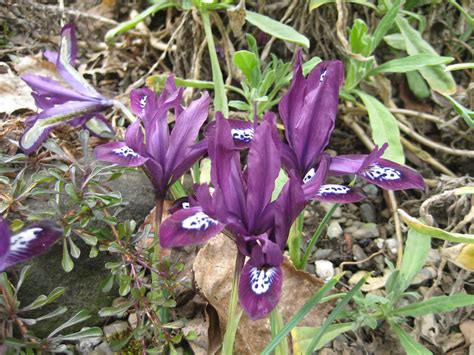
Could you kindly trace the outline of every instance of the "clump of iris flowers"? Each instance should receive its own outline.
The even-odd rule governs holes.
[[[353,174],[384,189],[397,190],[424,187],[423,178],[415,171],[407,167],[382,158],[386,145],[366,155],[360,154],[331,157],[324,152],[334,128],[340,88],[343,82],[343,67],[341,61],[323,61],[305,78],[302,72],[302,53],[298,53],[291,86],[279,104],[279,112],[285,128],[285,141],[281,140],[275,125],[275,114],[265,113],[261,125],[223,118],[220,113],[216,113],[216,120],[207,130],[208,150],[211,161],[211,178],[212,188],[206,185],[195,186],[195,197],[190,198],[186,208],[176,211],[161,224],[160,231],[160,244],[165,248],[204,243],[223,230],[235,241],[238,248],[236,267],[240,279],[238,292],[240,305],[251,319],[265,318],[277,305],[281,295],[283,254],[291,225],[304,208],[306,203],[313,200],[347,203],[361,201],[365,196],[360,189],[350,186],[326,183],[329,176]],[[275,181],[282,167],[287,172],[288,180],[276,200],[272,201],[272,193],[275,187]],[[247,165],[242,168],[240,152],[248,147]]]

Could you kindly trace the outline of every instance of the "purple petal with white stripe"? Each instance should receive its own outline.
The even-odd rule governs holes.
[[[256,266],[251,258],[245,265],[241,273],[238,296],[240,304],[251,320],[256,320],[261,319],[267,316],[277,305],[281,296],[283,274],[280,266]]]
[[[255,130],[252,122],[235,119],[227,119],[228,122],[231,129],[231,134],[234,141],[235,148],[239,149],[243,149],[248,148],[255,134]],[[205,132],[205,136],[208,137],[212,136],[216,134],[216,119],[206,126]]]
[[[420,189],[424,189],[425,188],[423,177],[418,173],[412,169],[388,160],[379,158],[356,175],[360,176],[363,179],[386,190]]]
[[[127,167],[135,167],[143,165],[149,158],[142,156],[131,148],[127,146],[125,142],[111,142],[96,147],[94,151],[96,159]]]
[[[8,254],[8,252],[10,248],[10,240],[11,234],[7,222],[5,221],[0,217],[0,265],[2,265],[4,261]]]
[[[43,253],[50,247],[62,236],[63,232],[61,228],[55,223],[51,221],[41,221],[30,225],[11,237],[9,249],[6,255],[1,258],[0,271],[4,270],[11,266],[28,260]],[[4,238],[4,232],[2,229],[2,238]]]
[[[169,248],[190,245],[202,244],[223,230],[224,226],[216,220],[204,213],[201,207],[197,206],[186,209],[182,209],[173,214],[165,220],[163,222],[160,226],[160,245],[164,248]]]
[[[341,203],[352,203],[360,201],[366,198],[364,194],[359,188],[336,184],[322,184],[319,189],[317,193],[309,197],[309,199],[326,202]]]
[[[151,97],[157,96],[154,92],[148,88],[141,88],[132,91],[130,95],[130,105],[132,112],[136,114],[140,118],[144,117],[147,104],[150,100],[150,96]]]

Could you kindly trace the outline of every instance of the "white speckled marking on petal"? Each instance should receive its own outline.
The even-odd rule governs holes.
[[[323,82],[327,73],[327,69],[323,69],[321,72],[320,77],[320,82]]]
[[[135,157],[139,157],[139,153],[138,155],[134,150],[127,146],[122,146],[124,147],[117,148],[112,150],[114,153],[123,157],[130,157],[128,156]]]
[[[17,252],[23,250],[21,249],[26,249],[30,241],[35,240],[42,231],[42,228],[32,228],[24,231],[20,233],[13,235],[11,239],[11,246],[10,248],[11,252]]]
[[[253,139],[254,133],[255,132],[253,128],[249,128],[247,129],[231,129],[232,138],[246,143],[248,143]]]
[[[306,174],[303,179],[303,181],[305,184],[311,180],[314,176],[316,172],[314,168],[311,168]]]
[[[331,194],[347,194],[351,189],[352,188],[343,185],[331,184],[326,184],[321,186],[318,192],[318,195]]]
[[[189,202],[183,202],[182,204],[182,208],[185,209],[189,209],[190,207],[190,206]]]
[[[273,267],[269,268],[261,268],[253,267],[250,271],[250,285],[252,290],[255,294],[260,295],[265,293],[269,290],[271,286],[275,276],[277,273],[277,268]]]
[[[375,180],[400,180],[401,178],[401,172],[393,168],[389,167],[381,167],[380,165],[376,164],[371,164],[363,173],[364,176],[370,179]]]
[[[203,212],[197,212],[197,213],[193,215],[188,217],[181,222],[181,226],[186,229],[191,230],[205,231],[206,230],[212,225],[216,225],[218,222],[210,217],[206,214]]]

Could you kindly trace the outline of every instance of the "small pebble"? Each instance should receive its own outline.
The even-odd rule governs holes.
[[[427,263],[428,265],[437,266],[439,263],[441,259],[441,256],[439,250],[435,249],[430,249],[429,253],[428,254]]]
[[[359,221],[354,221],[350,226],[344,229],[344,233],[352,234],[353,233],[359,229],[363,226],[363,223]]]
[[[321,207],[323,207],[324,211],[327,212],[332,208],[333,204],[334,203],[326,202],[321,202]],[[334,212],[332,216],[334,218],[338,218],[342,217],[342,211],[341,207],[337,207]]]
[[[365,222],[371,223],[375,223],[376,221],[376,213],[375,209],[373,205],[369,203],[363,203],[360,207],[360,211],[361,219]]]
[[[343,233],[342,227],[340,226],[339,222],[335,221],[333,221],[329,224],[327,232],[327,236],[332,239],[334,238],[338,238],[342,237]]]
[[[113,353],[110,347],[107,342],[101,342],[91,353],[90,351],[90,355],[112,355]]]
[[[396,238],[391,238],[386,240],[385,244],[388,250],[394,255],[396,255],[398,252],[398,240],[394,239]]]
[[[431,267],[425,267],[415,276],[411,283],[411,285],[415,286],[417,285],[421,285],[436,277],[437,276],[437,272],[435,268]]]
[[[375,238],[375,245],[376,245],[378,249],[383,249],[383,248],[385,244],[385,239],[381,238],[377,238],[376,240]]]
[[[317,249],[315,253],[315,258],[318,260],[324,259],[328,259],[328,258],[332,252],[332,249]]]
[[[375,185],[369,184],[364,186],[363,185],[362,190],[371,198],[373,198],[377,196],[379,192],[379,190]]]
[[[331,279],[335,274],[334,266],[333,266],[332,262],[331,262],[327,260],[317,260],[315,263],[315,271],[316,275],[325,281],[327,281]]]
[[[100,337],[88,337],[90,338],[85,338],[80,340],[78,344],[76,344],[76,350],[81,354],[87,354],[91,353],[95,346],[96,346],[101,342],[102,338]]]
[[[380,236],[380,233],[376,224],[372,223],[367,223],[363,225],[360,228],[355,231],[354,231],[352,235],[354,239],[355,239],[376,238]]]
[[[358,261],[363,260],[367,258],[367,255],[363,250],[358,244],[354,244],[352,248],[353,257],[355,261]]]

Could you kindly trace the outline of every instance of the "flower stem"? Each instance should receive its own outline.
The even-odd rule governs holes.
[[[154,233],[154,240],[153,259],[152,257],[153,264],[159,264],[161,260],[161,249],[159,239],[159,229],[162,219],[163,215],[164,199],[160,197],[155,197],[155,210]],[[152,273],[152,281],[153,289],[152,294],[157,298],[167,291],[165,290],[160,290],[158,286],[159,284],[159,275],[156,273]],[[166,308],[161,308],[159,311],[159,318],[162,323],[166,323],[168,320],[168,312]],[[159,265],[155,268],[159,269]]]
[[[324,228],[331,218],[335,211],[340,205],[339,203],[335,203],[325,215],[312,236],[310,241],[305,251],[302,261],[301,265],[303,270],[305,269],[312,251],[317,241],[322,233],[324,229]]]
[[[233,348],[238,324],[240,320],[242,313],[241,309],[237,314],[238,295],[238,291],[241,271],[244,263],[245,258],[242,254],[238,252],[235,263],[234,276],[231,293],[226,331],[224,337],[222,351],[222,355],[233,355]]]
[[[224,82],[218,59],[213,36],[212,31],[208,9],[202,8],[201,7],[200,12],[202,19],[210,57],[211,63],[212,74],[214,85],[215,92],[214,95],[214,107],[216,112],[218,111],[222,113],[225,117],[228,117],[228,106],[227,99]]]
[[[131,123],[135,122],[136,120],[136,118],[128,108],[119,101],[118,100],[114,100],[113,102],[114,106],[120,110],[126,117],[130,122]]]
[[[279,313],[278,305],[270,314],[270,323],[271,329],[272,339],[280,332],[283,327],[283,319],[280,312]],[[277,346],[274,353],[276,355],[287,355],[288,353],[288,343],[286,338],[285,338],[281,340],[281,341]]]
[[[303,210],[291,227],[288,240],[288,246],[290,258],[292,262],[297,269],[302,269],[303,265],[301,258],[301,252],[302,232],[304,216],[304,212]]]

